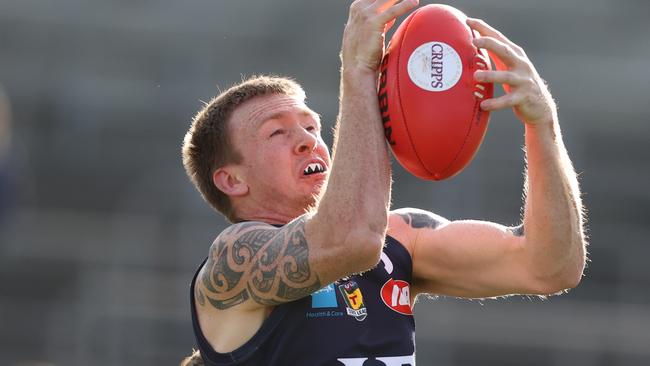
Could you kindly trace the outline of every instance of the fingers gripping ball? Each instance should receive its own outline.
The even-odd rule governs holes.
[[[471,42],[475,35],[466,24],[466,15],[453,7],[442,5],[427,5],[417,10],[404,20],[393,36],[382,61],[378,95],[385,135],[397,159],[406,170],[418,177],[429,180],[442,180],[458,174],[474,157],[485,135],[490,113],[480,109],[480,102],[493,96],[493,83],[476,83],[473,75],[476,70],[491,70],[489,58],[485,50],[479,50]]]

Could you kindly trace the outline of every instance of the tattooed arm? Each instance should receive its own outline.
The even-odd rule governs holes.
[[[321,287],[320,280],[309,264],[309,250],[304,231],[305,218],[301,217],[281,229],[259,222],[247,222],[231,226],[216,239],[211,248],[210,253],[197,282],[196,291],[197,300],[201,303],[209,302],[214,308],[224,310],[251,300],[251,306],[264,305],[274,305],[295,300],[308,295]]]
[[[255,334],[271,311],[273,306],[305,297],[329,283],[352,272],[354,268],[361,270],[358,263],[352,263],[360,253],[343,253],[350,249],[339,246],[322,247],[324,243],[317,240],[308,241],[305,226],[311,217],[304,215],[280,228],[260,222],[247,222],[236,224],[223,231],[212,244],[208,258],[197,277],[194,290],[198,320],[205,337],[218,352],[230,352],[243,344]]]

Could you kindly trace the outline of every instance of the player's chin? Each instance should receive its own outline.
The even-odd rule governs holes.
[[[328,177],[327,173],[323,172],[324,173],[320,173],[312,174],[307,176],[303,176],[301,180],[307,187],[311,194],[316,195],[320,194],[321,191],[324,187]]]

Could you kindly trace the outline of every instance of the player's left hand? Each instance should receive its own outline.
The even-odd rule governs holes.
[[[496,66],[496,70],[486,71],[480,70],[475,72],[474,80],[485,83],[501,83],[507,93],[501,97],[484,100],[481,104],[481,108],[489,111],[512,107],[518,118],[530,125],[551,124],[554,119],[556,108],[554,101],[544,82],[522,48],[511,41],[500,32],[481,20],[468,18],[467,23],[469,27],[479,32],[482,36],[474,38],[473,42],[476,47],[487,49]]]
[[[418,5],[419,0],[355,0],[350,6],[349,18],[344,30],[341,57],[343,69],[355,69],[368,70],[377,75],[384,50],[385,33],[395,21],[396,18],[410,11]]]

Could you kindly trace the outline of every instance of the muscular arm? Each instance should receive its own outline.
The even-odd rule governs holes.
[[[483,35],[474,41],[475,45],[489,49],[499,71],[477,73],[475,77],[481,81],[504,83],[507,94],[502,97],[484,101],[480,107],[489,110],[494,110],[512,107],[516,115],[525,125],[526,156],[527,160],[526,199],[524,214],[525,235],[523,236],[530,269],[538,280],[549,285],[551,289],[573,287],[579,282],[585,263],[585,249],[582,206],[577,178],[562,139],[556,106],[545,84],[522,49],[498,31],[480,20],[469,20],[468,24]]]
[[[317,234],[328,236],[337,231],[361,230],[361,235],[350,236],[346,242],[355,247],[370,232],[375,248],[372,258],[372,265],[376,264],[379,258],[387,223],[388,208],[390,203],[390,161],[383,130],[376,91],[379,64],[383,53],[385,25],[417,5],[417,1],[407,0],[395,4],[398,0],[360,0],[351,4],[349,20],[344,32],[341,56],[340,109],[334,136],[334,147],[333,166],[339,168],[331,172],[327,189],[321,200],[314,221],[319,223]],[[309,223],[306,232],[311,233],[311,227],[317,227]],[[329,229],[322,230],[323,225]]]
[[[556,290],[575,286],[579,282],[584,267],[585,253],[581,199],[576,176],[561,138],[557,116],[553,112],[553,118],[550,124],[526,125],[527,175],[527,192],[524,212],[525,242],[530,260],[531,269],[539,280],[545,283],[554,284]]]

